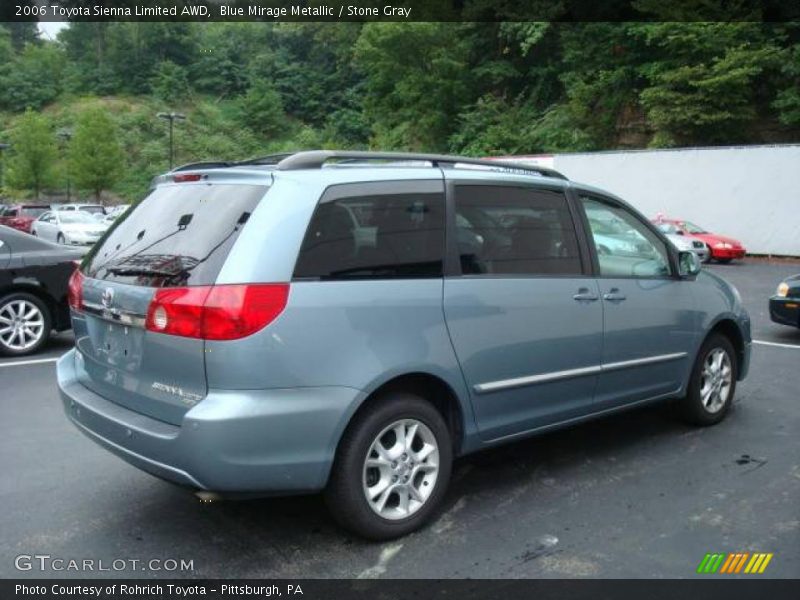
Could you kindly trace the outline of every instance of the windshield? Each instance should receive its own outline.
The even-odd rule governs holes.
[[[660,231],[666,234],[676,234],[679,230],[677,226],[673,224],[669,223],[660,223],[656,225]]]
[[[95,214],[104,214],[104,208],[99,205],[84,205],[79,207],[79,210],[90,213]]]
[[[90,252],[84,264],[84,270],[89,277],[135,285],[158,287],[213,284],[231,248],[250,215],[267,190],[267,186],[225,184],[205,185],[177,184],[158,187],[132,209],[115,221],[108,233]]]
[[[707,230],[694,224],[690,222],[683,222],[683,228],[689,233],[696,234],[700,234],[707,233]]]
[[[60,222],[67,224],[93,224],[97,222],[95,218],[91,214],[83,212],[59,211],[58,216]]]

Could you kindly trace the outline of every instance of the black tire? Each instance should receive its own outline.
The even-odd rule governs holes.
[[[733,260],[730,258],[716,258],[717,262],[721,264],[728,264]]]
[[[709,426],[718,423],[724,419],[731,407],[735,394],[738,371],[738,365],[736,352],[729,338],[719,333],[712,333],[704,342],[699,351],[692,371],[686,396],[680,400],[678,405],[682,418],[693,425],[702,426]],[[730,366],[730,386],[722,405],[718,408],[711,410],[704,404],[702,391],[704,380],[704,368],[710,356],[718,350],[722,350],[727,356]]]
[[[354,418],[348,427],[339,445],[328,485],[325,491],[325,500],[335,520],[343,527],[363,537],[374,540],[387,540],[405,535],[421,527],[436,511],[442,503],[450,476],[452,463],[452,445],[450,433],[440,413],[428,402],[413,393],[392,392],[377,400]],[[373,443],[382,431],[397,421],[404,419],[413,419],[425,425],[435,438],[438,449],[438,471],[433,490],[422,505],[410,516],[395,520],[385,518],[375,512],[368,502],[364,491],[365,461]]]
[[[62,233],[58,233],[57,235],[56,242],[59,244],[65,244],[65,238],[63,234]]]
[[[0,315],[6,306],[15,301],[22,300],[35,305],[41,313],[43,322],[43,332],[39,340],[33,345],[24,349],[19,349],[11,347],[5,342],[2,336],[0,336],[0,355],[9,356],[22,356],[35,353],[46,344],[50,336],[52,329],[52,316],[49,308],[46,303],[36,296],[23,292],[13,292],[0,298]],[[0,329],[3,329],[4,323],[0,323]]]

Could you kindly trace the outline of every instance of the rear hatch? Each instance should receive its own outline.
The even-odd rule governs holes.
[[[265,185],[183,183],[160,186],[125,214],[92,249],[83,262],[82,306],[73,316],[81,383],[108,400],[165,422],[180,424],[184,413],[204,398],[207,392],[203,339],[158,333],[145,328],[148,310],[156,292],[165,288],[192,288],[213,284],[241,230],[269,187]]]

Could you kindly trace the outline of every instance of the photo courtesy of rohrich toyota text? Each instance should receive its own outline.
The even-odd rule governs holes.
[[[460,598],[785,600],[800,594],[800,4],[775,0],[604,1],[405,0],[8,0],[0,10],[0,598],[78,599],[290,598],[358,600]]]

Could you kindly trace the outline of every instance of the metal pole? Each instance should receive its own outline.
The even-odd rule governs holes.
[[[4,143],[0,143],[0,193],[4,188],[4,151],[10,147],[10,144]]]
[[[156,117],[164,119],[169,121],[169,167],[171,171],[174,163],[174,145],[173,140],[174,130],[174,120],[185,120],[186,118],[184,114],[173,112],[168,113],[158,113]]]
[[[67,203],[70,203],[71,199],[71,175],[69,161],[69,157],[67,157],[66,166],[66,181]],[[72,137],[72,132],[66,129],[63,129],[57,132],[57,136],[67,145],[68,145]]]

